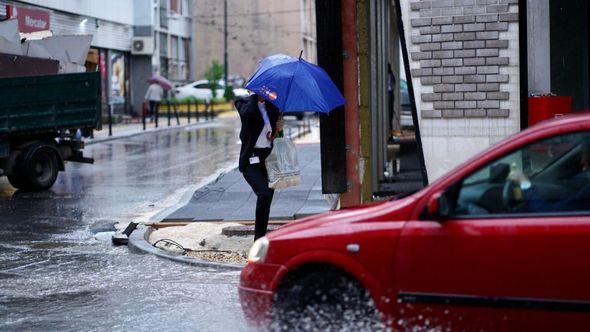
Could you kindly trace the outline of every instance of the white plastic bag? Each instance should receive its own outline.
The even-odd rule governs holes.
[[[266,159],[265,164],[267,169],[269,182],[269,187],[275,189],[284,189],[290,187],[299,185],[301,181],[299,168],[298,164],[296,147],[289,138],[283,137],[278,137],[273,142],[273,149]]]

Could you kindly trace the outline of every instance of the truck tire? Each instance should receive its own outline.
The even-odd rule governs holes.
[[[46,145],[33,145],[21,154],[18,162],[11,175],[8,175],[8,179],[11,185],[18,189],[28,191],[36,191],[47,190],[55,183],[60,167],[60,155],[53,147]]]
[[[13,187],[17,189],[24,189],[25,186],[26,188],[26,181],[22,173],[23,172],[18,172],[11,175],[7,175],[8,180],[9,182],[12,186]]]
[[[40,190],[47,190],[54,184],[57,178],[59,170],[58,154],[52,149],[48,148],[38,148],[26,161],[25,169],[26,189],[35,191]]]

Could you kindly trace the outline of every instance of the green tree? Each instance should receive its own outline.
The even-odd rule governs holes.
[[[234,100],[235,98],[235,94],[232,86],[226,84],[224,92],[224,96],[223,96],[226,101]]]
[[[207,79],[209,87],[212,92],[212,97],[213,99],[217,97],[217,88],[219,84],[218,82],[220,81],[224,74],[224,67],[217,60],[213,60],[211,65],[205,73],[205,78]]]

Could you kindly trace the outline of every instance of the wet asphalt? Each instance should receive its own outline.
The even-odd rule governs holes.
[[[49,191],[33,193],[15,191],[4,178],[0,178],[0,330],[153,330],[165,328],[176,330],[207,331],[248,331],[239,305],[237,291],[239,272],[225,272],[185,265],[152,256],[130,253],[127,247],[113,247],[108,233],[118,221],[130,220],[157,208],[160,202],[172,199],[184,188],[197,183],[220,169],[234,164],[239,153],[237,119],[220,119],[217,123],[142,135],[90,145],[85,149],[85,154],[96,159],[94,165],[69,163]]]

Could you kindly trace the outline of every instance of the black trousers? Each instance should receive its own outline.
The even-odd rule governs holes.
[[[271,149],[254,149],[254,155],[259,157],[260,163],[247,165],[243,171],[243,175],[248,184],[250,185],[257,197],[255,217],[255,240],[265,235],[267,230],[271,204],[274,193],[274,189],[268,188],[268,177],[266,167],[264,162]]]
[[[149,105],[148,114],[151,116],[157,116],[159,110],[159,106],[160,102],[151,100],[149,101]]]

